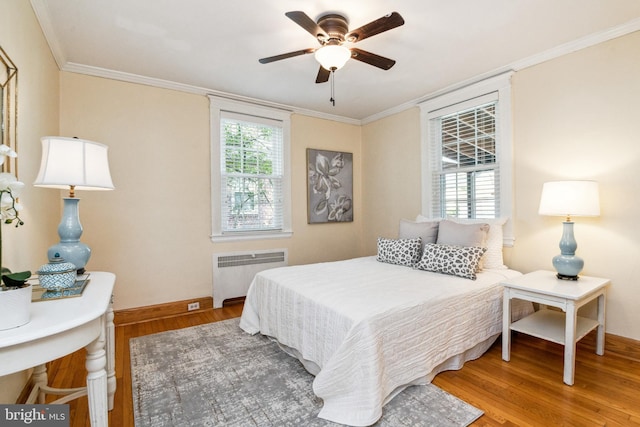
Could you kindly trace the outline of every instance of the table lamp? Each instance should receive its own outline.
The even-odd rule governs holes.
[[[42,147],[42,157],[40,169],[33,186],[61,189],[69,189],[69,197],[64,197],[64,207],[62,219],[58,229],[60,239],[59,243],[49,248],[47,254],[49,260],[61,257],[66,261],[75,265],[79,274],[83,273],[91,254],[91,249],[79,240],[83,230],[79,217],[78,204],[80,199],[75,197],[75,190],[110,190],[114,189],[109,169],[108,158],[108,147],[100,143],[74,138],[51,136],[41,137]]]
[[[573,228],[574,224],[571,220],[571,216],[599,216],[600,212],[598,184],[594,181],[556,181],[544,183],[540,200],[539,215],[565,216],[567,220],[563,221],[563,233],[559,245],[561,253],[553,258],[552,263],[557,272],[557,277],[566,280],[578,280],[578,275],[584,265],[583,259],[575,255],[577,243],[574,236]]]

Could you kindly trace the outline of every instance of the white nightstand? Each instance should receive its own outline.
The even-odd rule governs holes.
[[[564,383],[573,386],[576,342],[597,328],[597,341],[596,354],[604,355],[605,310],[606,288],[610,283],[609,279],[583,276],[576,281],[561,280],[556,277],[555,272],[540,270],[507,280],[501,283],[504,287],[502,347],[502,358],[506,361],[510,361],[511,330],[520,332],[556,343],[564,345]],[[540,310],[511,324],[511,298],[516,298],[541,304]],[[578,308],[597,298],[597,319],[593,319],[577,316]],[[563,312],[545,309],[545,305],[560,308]]]

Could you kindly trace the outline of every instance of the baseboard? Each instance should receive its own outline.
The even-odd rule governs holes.
[[[616,353],[621,356],[640,363],[640,341],[607,333],[605,335],[605,352],[611,352]]]
[[[143,322],[163,318],[176,316],[211,309],[213,308],[213,297],[203,297],[154,305],[114,311],[114,325],[119,326]],[[188,310],[188,306],[194,303],[199,303],[199,308],[195,310]]]

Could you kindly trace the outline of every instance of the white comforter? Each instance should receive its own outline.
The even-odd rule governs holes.
[[[484,270],[475,281],[377,262],[374,256],[344,261],[278,268],[258,273],[249,289],[239,327],[249,333],[262,333],[295,350],[297,356],[309,361],[305,366],[316,366],[313,392],[325,402],[319,417],[339,423],[357,426],[371,425],[381,417],[383,405],[408,384],[432,380],[434,370],[447,361],[484,342],[488,342],[474,357],[479,357],[501,331],[502,289],[498,282],[521,273],[510,270]]]

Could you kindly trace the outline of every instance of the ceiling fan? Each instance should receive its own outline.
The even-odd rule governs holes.
[[[309,48],[260,59],[259,62],[263,64],[306,54],[315,53],[316,59],[321,65],[316,78],[316,83],[323,83],[328,81],[331,73],[339,69],[351,58],[355,59],[385,70],[390,69],[396,61],[353,47],[348,47],[344,44],[353,44],[370,37],[397,27],[404,24],[404,20],[399,13],[393,12],[356,29],[349,32],[347,19],[340,14],[330,13],[320,16],[316,22],[302,11],[292,11],[284,14],[316,38],[321,46],[317,48]]]

